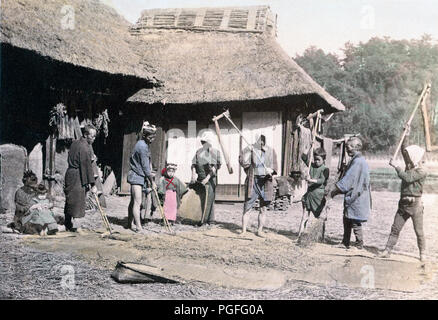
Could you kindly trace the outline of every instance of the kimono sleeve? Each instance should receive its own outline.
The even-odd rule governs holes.
[[[30,201],[30,196],[26,194],[26,192],[21,189],[18,189],[15,194],[15,200],[16,210],[21,211],[19,212],[24,212],[28,211],[28,210],[32,204],[32,201]]]
[[[247,169],[251,164],[251,150],[247,147],[245,148],[244,148],[239,156],[239,164],[243,167],[241,168]]]
[[[356,186],[357,179],[360,174],[361,169],[361,165],[357,162],[354,162],[351,166],[346,172],[343,178],[336,183],[336,185],[338,188],[342,193],[346,193],[351,190]]]
[[[163,177],[161,177],[157,185],[157,192],[160,197],[165,195],[166,192],[165,187],[165,178]]]
[[[94,174],[92,164],[91,154],[91,150],[86,146],[81,144],[81,148],[79,150],[79,157],[80,163],[79,167],[80,169],[81,185],[84,186],[88,184],[94,184],[95,182]]]
[[[427,174],[424,170],[420,169],[406,171],[402,171],[402,169],[398,167],[396,169],[398,175],[400,179],[408,183],[411,183],[422,179],[426,177],[428,175]]]
[[[152,178],[151,173],[151,166],[149,156],[149,150],[147,146],[145,148],[141,148],[140,151],[140,156],[142,169],[144,173],[144,176],[150,179]]]
[[[185,183],[180,180],[181,179],[175,178],[177,185],[177,190],[180,197],[188,191],[188,189]]]

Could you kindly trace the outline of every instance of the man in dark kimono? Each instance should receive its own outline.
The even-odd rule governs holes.
[[[370,214],[371,208],[370,175],[368,164],[361,153],[362,145],[362,141],[356,137],[351,137],[346,143],[346,150],[351,159],[347,166],[345,173],[341,179],[333,186],[330,195],[332,198],[338,194],[344,194],[344,215],[343,219],[344,231],[342,246],[349,250],[350,246],[351,230],[353,229],[356,239],[356,245],[358,249],[363,249],[363,239],[362,224],[368,220]]]
[[[242,221],[242,230],[241,234],[245,234],[249,220],[250,213],[258,199],[259,205],[258,228],[257,235],[264,238],[263,229],[266,217],[265,212],[266,208],[274,198],[273,174],[275,176],[277,169],[276,151],[266,145],[266,137],[263,135],[259,135],[252,147],[246,147],[239,158],[239,163],[244,169],[247,175],[245,183],[245,200]]]
[[[93,193],[97,193],[97,189],[95,185],[95,181],[92,164],[92,153],[90,147],[95,140],[97,131],[93,126],[88,125],[84,127],[83,137],[72,142],[68,155],[68,168],[65,177],[65,190],[66,199],[64,211],[65,217],[65,226],[67,231],[78,231],[73,226],[72,218],[81,218],[85,216],[85,211],[86,195],[87,191],[91,191]]]
[[[221,166],[221,158],[219,150],[212,147],[213,139],[214,136],[211,132],[207,131],[201,136],[201,141],[202,147],[196,151],[196,153],[192,161],[192,175],[191,182],[193,183],[196,181],[205,186],[206,192],[206,198],[204,201],[204,217],[200,223],[208,222],[209,224],[214,222],[214,211],[215,191],[217,184],[217,172]]]

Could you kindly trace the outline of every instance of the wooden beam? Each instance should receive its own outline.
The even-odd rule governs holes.
[[[432,151],[432,146],[430,133],[429,120],[427,106],[427,98],[428,98],[430,94],[430,89],[426,94],[422,101],[421,106],[422,113],[423,117],[424,127],[425,136],[426,150],[428,152]]]
[[[48,181],[48,193],[51,197],[52,194],[53,178],[55,170],[55,166],[56,144],[56,139],[54,135],[55,134],[51,134],[46,141],[46,166],[45,170],[46,174],[46,177]]]
[[[283,150],[283,157],[282,170],[281,174],[284,176],[287,176],[289,172],[290,168],[292,151],[291,150],[291,146],[293,142],[292,139],[292,125],[291,112],[288,108],[285,112],[285,125],[283,139],[284,143]]]

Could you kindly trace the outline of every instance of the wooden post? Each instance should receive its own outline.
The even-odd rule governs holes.
[[[47,151],[46,160],[48,157],[48,161],[45,162],[48,166],[48,173],[46,167],[46,171],[48,174],[48,196],[52,196],[53,179],[55,168],[56,143],[56,139],[53,134],[51,134],[47,142],[46,147],[48,143],[48,148],[46,148],[46,153]]]
[[[282,171],[281,171],[283,176],[287,176],[290,170],[291,156],[292,134],[292,126],[291,113],[288,109],[285,113],[286,117],[286,121],[284,131],[283,141],[284,141]]]
[[[428,90],[423,99],[421,104],[424,126],[425,137],[426,149],[428,152],[432,151],[432,146],[430,133],[429,120],[427,108],[427,97],[429,96],[430,90]]]

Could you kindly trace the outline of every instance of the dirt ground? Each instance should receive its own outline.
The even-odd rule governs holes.
[[[270,212],[267,221],[265,238],[256,237],[257,217],[255,213],[251,218],[250,232],[244,236],[237,234],[241,224],[242,204],[217,203],[215,212],[216,224],[199,227],[177,224],[173,228],[175,235],[170,234],[161,226],[159,216],[154,214],[153,220],[147,224],[143,234],[136,234],[123,228],[126,220],[129,197],[109,196],[105,211],[114,230],[119,232],[116,239],[102,238],[102,224],[99,212],[90,213],[82,221],[84,234],[60,233],[55,237],[25,236],[0,232],[0,299],[237,299],[438,299],[438,281],[437,277],[438,239],[436,228],[438,221],[438,194],[425,194],[423,198],[425,209],[424,217],[428,260],[424,267],[419,262],[415,235],[410,221],[405,226],[395,249],[397,253],[390,259],[380,259],[373,257],[376,252],[384,247],[396,209],[399,194],[391,192],[373,192],[373,214],[364,229],[366,250],[362,251],[341,249],[336,247],[342,236],[342,197],[338,195],[331,208],[327,222],[325,243],[307,247],[299,247],[296,242],[298,228],[301,217],[301,205],[295,204],[286,212]],[[180,280],[175,284],[154,283],[138,284],[119,284],[110,277],[118,261],[133,262],[156,267],[165,275]],[[0,215],[0,225],[5,226],[12,218],[12,214]],[[65,275],[74,273],[74,285],[65,286]],[[58,214],[62,214],[62,208],[56,208]]]

